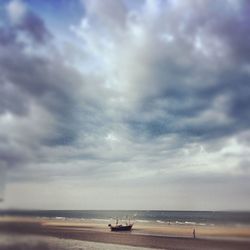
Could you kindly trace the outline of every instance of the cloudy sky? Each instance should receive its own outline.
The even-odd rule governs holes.
[[[0,0],[0,190],[1,208],[56,209],[144,209],[241,210],[250,210],[250,2],[246,0],[224,0],[212,1],[206,0],[62,0]]]

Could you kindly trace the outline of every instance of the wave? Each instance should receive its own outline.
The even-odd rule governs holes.
[[[136,220],[136,222],[143,223],[150,223],[150,221],[148,220]]]
[[[195,222],[191,222],[193,221],[189,222],[191,221],[185,221],[184,225],[185,224],[190,225],[197,225],[197,223]]]
[[[176,221],[175,224],[180,224],[181,225],[186,224],[184,222]]]
[[[55,217],[55,219],[60,220],[66,220],[68,218],[64,217]]]
[[[191,221],[186,221],[184,222],[180,221],[176,221],[175,224],[182,225],[193,225],[202,226],[206,226],[209,224],[203,223],[199,223]],[[211,224],[209,225],[214,226],[214,224]]]
[[[101,219],[94,218],[90,219],[90,220],[98,222],[108,222],[111,220],[109,219]]]
[[[205,223],[198,223],[199,226],[207,226],[207,224]]]
[[[166,223],[166,222],[161,220],[157,220],[156,222],[162,224]]]
[[[195,225],[198,223],[186,221],[184,222],[180,221],[176,221],[175,224],[182,225]]]

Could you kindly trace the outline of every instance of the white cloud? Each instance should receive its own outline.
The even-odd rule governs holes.
[[[22,19],[25,16],[27,9],[26,5],[20,0],[11,0],[6,7],[7,12],[11,20],[14,24],[18,24]]]

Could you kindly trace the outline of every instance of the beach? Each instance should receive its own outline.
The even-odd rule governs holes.
[[[188,249],[192,250],[199,249],[234,249],[245,250],[250,249],[250,227],[246,226],[237,226],[233,227],[227,226],[196,226],[196,239],[193,239],[193,225],[173,225],[166,223],[155,223],[135,222],[132,232],[111,232],[107,226],[107,221],[103,220],[75,219],[51,218],[21,217],[15,216],[0,216],[0,249],[46,249],[91,249],[95,250],[102,249],[141,249],[145,248],[164,249]]]

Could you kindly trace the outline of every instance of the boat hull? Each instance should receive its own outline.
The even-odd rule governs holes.
[[[110,226],[111,231],[116,231],[114,232],[121,231],[131,231],[132,230],[132,226],[134,225],[130,224],[132,225],[128,225],[122,226],[124,225],[114,226]]]

